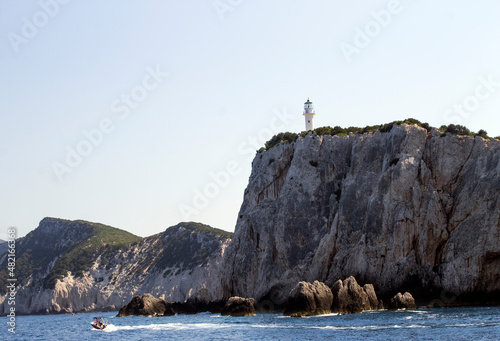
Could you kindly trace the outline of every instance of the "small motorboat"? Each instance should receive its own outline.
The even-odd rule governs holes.
[[[94,317],[94,319],[90,324],[95,328],[101,330],[106,328],[109,322],[102,317]]]

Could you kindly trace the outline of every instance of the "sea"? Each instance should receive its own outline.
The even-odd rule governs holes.
[[[420,308],[415,310],[381,311],[372,311],[348,315],[338,315],[334,314],[311,317],[295,318],[285,317],[280,314],[266,313],[251,317],[232,317],[209,313],[202,313],[194,315],[178,315],[167,317],[145,317],[141,316],[115,317],[118,312],[34,316],[16,316],[16,334],[9,332],[6,317],[0,319],[4,321],[0,335],[0,340],[128,340],[300,340],[500,340],[500,307],[457,307],[455,308]],[[91,327],[90,322],[94,316],[102,316],[108,319],[109,325],[105,330],[97,330]]]

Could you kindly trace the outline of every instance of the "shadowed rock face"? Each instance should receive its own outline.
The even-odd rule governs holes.
[[[252,316],[256,315],[254,304],[255,302],[253,298],[231,297],[227,302],[222,310],[221,315],[228,315],[236,317],[243,316]]]
[[[176,313],[185,314],[194,314],[209,311],[213,313],[220,313],[225,305],[226,301],[217,300],[213,300],[212,296],[207,288],[203,288],[198,291],[188,298],[186,302],[182,303],[177,302],[173,304],[173,308]]]
[[[392,298],[389,305],[389,309],[415,309],[416,307],[415,301],[413,297],[409,292],[405,292],[404,294],[399,293]]]
[[[283,144],[256,155],[233,237],[224,257],[221,282],[225,298],[235,295],[268,300],[275,306],[284,305],[291,289],[300,281],[312,282],[317,280],[331,286],[340,278],[354,276],[362,283],[372,283],[379,297],[392,297],[394,292],[409,290],[422,299],[431,300],[438,297],[445,290],[457,296],[473,293],[491,294],[500,290],[500,215],[500,141],[453,135],[442,136],[435,130],[429,132],[417,126],[403,125],[393,127],[391,131],[344,136],[315,136],[311,134],[291,144]]]
[[[284,314],[290,316],[297,317],[327,314],[331,313],[331,308],[333,300],[333,297],[331,289],[323,283],[316,281],[314,283],[300,282],[293,288],[289,295]]]
[[[135,296],[131,301],[131,302],[121,308],[117,316],[121,317],[133,315],[156,316],[170,316],[175,314],[169,303],[160,298],[155,298],[150,294],[146,294],[142,296]]]

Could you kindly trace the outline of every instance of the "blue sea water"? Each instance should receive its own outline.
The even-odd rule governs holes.
[[[279,314],[259,314],[253,317],[229,317],[218,314],[204,313],[193,315],[179,315],[168,317],[140,317],[136,316],[116,318],[116,312],[99,314],[109,319],[109,325],[105,330],[101,331],[92,328],[90,323],[94,314],[58,315],[44,316],[16,316],[16,335],[8,332],[5,316],[1,319],[4,323],[0,335],[0,340],[151,340],[282,340],[358,340],[362,339],[375,340],[500,340],[500,307],[469,307],[467,308],[424,308],[408,311],[378,311],[347,315],[326,315],[314,317],[298,318],[283,317]]]

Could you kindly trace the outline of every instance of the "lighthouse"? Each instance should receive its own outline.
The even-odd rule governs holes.
[[[315,114],[313,104],[309,99],[304,103],[304,111],[303,115],[305,116],[305,123],[306,131],[313,130],[314,128],[313,119]]]

